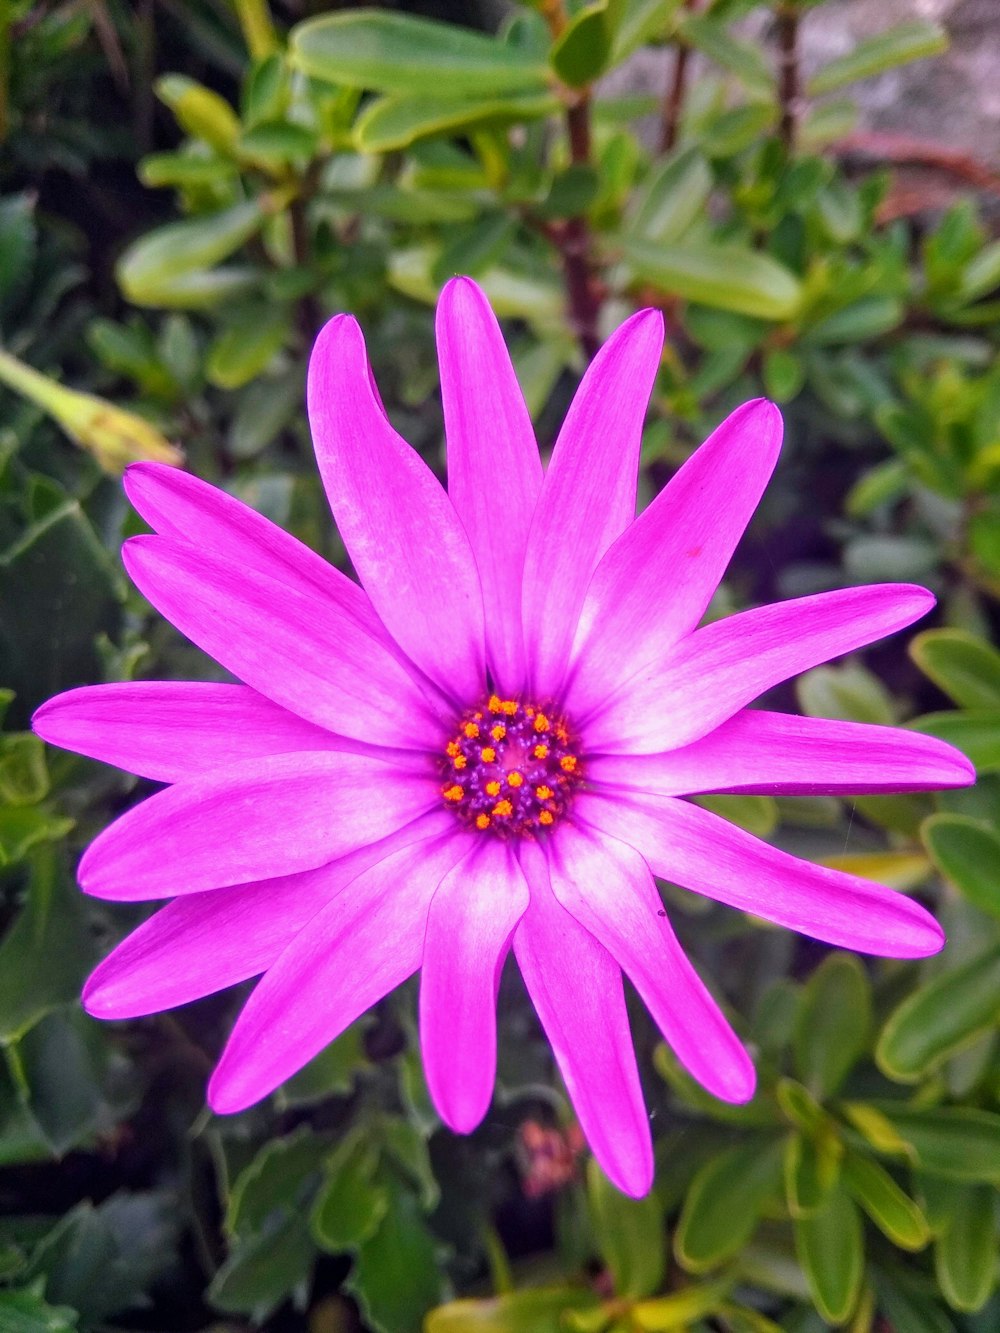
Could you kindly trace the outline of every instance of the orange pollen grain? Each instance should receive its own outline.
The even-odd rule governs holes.
[[[504,818],[509,817],[513,812],[513,806],[509,800],[504,799],[497,802],[492,811],[493,816]]]
[[[487,746],[488,747],[483,747],[480,753],[482,760],[487,763],[491,763],[495,761],[496,757],[496,752],[493,747]]]
[[[545,759],[549,753],[549,747],[544,744],[538,744],[532,749],[533,757],[537,759]]]
[[[552,812],[548,810],[542,810],[539,814],[538,818],[540,824],[547,826],[552,824],[554,821],[554,816]]]
[[[443,795],[445,800],[453,802],[460,802],[465,796],[464,790],[459,784],[453,784],[444,790]]]
[[[456,770],[461,770],[466,768],[467,764],[467,758],[463,755],[459,754],[453,758],[453,765]]]
[[[534,730],[541,733],[547,732],[550,728],[550,724],[548,719],[544,713],[539,712],[534,719]]]
[[[524,777],[519,771],[513,770],[508,774],[507,779],[509,786],[516,789],[521,787],[524,782]]]
[[[475,823],[478,829],[483,830],[489,827],[490,819],[486,814],[481,814],[476,817]]]
[[[542,784],[535,789],[535,795],[541,802],[552,798],[554,794],[552,788],[546,785]]]
[[[564,772],[571,773],[575,771],[578,762],[576,756],[568,755],[560,758],[560,767]]]
[[[454,741],[450,741],[446,747],[446,753],[450,758],[454,759],[458,757],[460,753],[460,748],[458,742]]]
[[[496,780],[491,780],[485,784],[485,790],[488,795],[494,797],[499,795],[501,791],[501,783]]]
[[[502,711],[502,706],[501,701],[498,695],[494,694],[490,696],[488,703],[488,710],[493,713],[498,713]]]
[[[502,700],[500,703],[500,711],[508,716],[512,716],[516,714],[518,709],[518,704],[516,700]]]
[[[497,724],[491,728],[490,735],[494,741],[500,741],[506,736],[507,728],[502,724]]]
[[[463,734],[469,739],[476,739],[480,733],[480,727],[474,722],[469,722],[464,724],[463,729]]]

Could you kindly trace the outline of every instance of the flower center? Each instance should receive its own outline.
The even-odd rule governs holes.
[[[554,825],[563,816],[582,777],[582,766],[564,718],[533,704],[492,695],[484,705],[463,715],[442,759],[442,798],[465,823],[480,831],[490,831],[500,836],[531,836]]]

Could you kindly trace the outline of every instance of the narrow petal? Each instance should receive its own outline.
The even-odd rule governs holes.
[[[690,1074],[714,1095],[728,1102],[743,1103],[753,1096],[756,1081],[753,1064],[733,1030],[683,952],[670,925],[647,866],[638,853],[614,837],[565,826],[553,840],[550,861],[553,891],[562,905],[609,951],[633,982],[669,1045]]]
[[[125,543],[122,555],[129,574],[140,591],[181,632],[248,685],[311,723],[371,744],[398,747],[432,748],[440,742],[439,726],[411,673],[366,633],[309,594],[188,544],[165,537],[136,537]]]
[[[855,650],[908,625],[932,609],[934,598],[926,589],[910,585],[888,584],[839,590],[756,608],[713,623],[685,638],[661,663],[648,666],[589,717],[581,702],[588,697],[584,660],[566,698],[566,709],[583,723],[588,748],[594,751],[653,753],[682,746],[707,734],[769,688],[817,664]]]
[[[528,903],[528,887],[509,845],[494,840],[478,841],[463,861],[444,877],[430,905],[423,951],[420,986],[420,1034],[424,1067],[431,1095],[444,1121],[457,1132],[468,1133],[482,1120],[492,1097],[496,1064],[496,990],[512,934]]]
[[[605,343],[583,377],[556,442],[528,536],[524,570],[523,615],[526,642],[530,649],[533,689],[538,696],[554,694],[562,680],[587,587],[600,559],[634,518],[638,463],[643,422],[659,364],[663,338],[663,321],[660,312],[646,309],[629,318]]]
[[[88,1012],[101,1019],[124,1019],[165,1010],[226,988],[267,970],[309,920],[361,873],[404,845],[410,856],[419,857],[421,840],[440,834],[450,815],[435,812],[389,837],[315,870],[176,898],[131,933],[94,971],[84,987],[83,1002]]]
[[[607,697],[619,685],[660,660],[667,651],[697,627],[770,478],[781,446],[782,422],[777,407],[763,399],[746,403],[730,415],[684,465],[647,509],[627,528],[603,558],[586,593],[574,651],[585,673],[583,706],[589,707]]]
[[[535,843],[522,845],[521,861],[530,886],[531,902],[514,935],[514,951],[531,999],[549,1041],[585,1137],[606,1175],[626,1194],[639,1198],[648,1192],[653,1179],[653,1158],[649,1122],[642,1094],[624,998],[621,971],[608,952],[556,901],[551,889],[545,855]]]
[[[91,844],[79,864],[78,879],[84,891],[98,897],[129,901],[186,894],[317,868],[392,833],[435,806],[441,800],[435,778],[366,757],[333,753],[302,753],[258,758],[202,775],[159,792],[122,815]]]
[[[851,794],[929,790],[968,785],[975,781],[975,769],[962,753],[942,741],[900,728],[795,716],[752,709],[741,711],[704,737],[682,748],[658,754],[599,755],[587,760],[587,779],[591,784],[632,789],[667,796],[706,792],[741,792],[778,795]]]
[[[448,497],[422,460],[391,426],[373,390],[364,341],[356,321],[343,315],[330,321],[320,333],[310,361],[308,387],[309,414],[319,468],[337,525],[359,576],[385,626],[414,663],[454,699],[469,700],[482,692],[485,684],[484,620],[480,583],[469,540]]]
[[[427,913],[436,888],[467,849],[465,840],[450,834],[422,845],[416,857],[410,847],[391,855],[357,877],[294,938],[256,987],[234,1028],[209,1087],[209,1103],[219,1113],[237,1112],[261,1099],[310,1060],[367,1009],[417,970],[420,963]]]
[[[504,694],[517,694],[525,684],[526,666],[521,623],[521,580],[529,527],[542,482],[542,469],[531,421],[499,325],[481,289],[468,278],[455,278],[444,287],[437,309],[436,329],[447,446],[449,494],[471,542],[481,578],[486,620],[487,652],[494,680]]]
[[[319,595],[384,645],[391,642],[363,589],[290,534],[229,494],[179,469],[151,462],[139,462],[127,468],[123,482],[130,501],[146,522],[160,535],[179,539],[314,596]]]
[[[335,751],[370,754],[371,747],[336,735],[298,717],[246,686],[199,682],[137,681],[77,688],[49,699],[33,715],[32,726],[37,734],[50,743],[156,781],[170,783],[259,756],[297,751]]]
[[[799,859],[763,842],[720,817],[687,802],[637,794],[610,798],[588,794],[578,799],[576,807],[585,821],[638,849],[655,874],[718,901],[834,945],[888,957],[913,958],[938,953],[944,942],[943,931],[928,911],[901,893],[861,878]]]

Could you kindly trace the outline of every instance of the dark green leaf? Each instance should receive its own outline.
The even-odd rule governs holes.
[[[856,1062],[867,1049],[871,1018],[871,1000],[869,983],[863,968],[855,957],[846,953],[835,953],[828,956],[812,975],[804,988],[796,1025],[793,1046],[798,1073],[812,1093],[821,1101],[834,1094]]]
[[[796,1250],[816,1306],[823,1318],[835,1324],[843,1323],[852,1313],[860,1297],[864,1268],[864,1245],[862,1225],[857,1208],[843,1189],[834,1189],[823,1208],[811,1215],[794,1220]]]
[[[959,748],[970,760],[980,774],[1000,770],[1000,708],[980,709],[961,712],[954,711],[930,714],[920,718],[909,725],[915,730],[938,737]]]
[[[625,1298],[641,1298],[650,1295],[659,1288],[666,1266],[666,1239],[661,1206],[653,1192],[640,1199],[628,1198],[613,1186],[601,1170],[595,1159],[591,1158],[587,1166],[587,1193],[597,1246],[613,1277],[615,1295]]]
[[[1000,918],[1000,883],[995,870],[1000,861],[1000,837],[989,824],[963,815],[942,813],[930,816],[921,827],[921,835],[935,864],[943,875],[957,886],[967,900],[983,911]]]
[[[386,1173],[384,1181],[387,1192],[387,1210],[374,1236],[359,1247],[355,1264],[347,1284],[358,1299],[368,1321],[378,1333],[422,1333],[424,1315],[441,1300],[442,1282],[436,1244],[423,1219],[419,1202],[393,1175]]]
[[[995,1190],[991,1185],[971,1184],[954,1189],[947,1226],[935,1244],[935,1272],[942,1292],[951,1308],[965,1312],[978,1311],[983,1307],[996,1287],[997,1266]]]
[[[0,1290],[0,1327],[7,1333],[73,1333],[77,1328],[77,1312],[65,1306],[55,1307],[47,1303],[38,1293],[31,1289]]]
[[[754,1140],[729,1149],[712,1159],[696,1176],[685,1199],[674,1243],[677,1259],[688,1271],[703,1272],[736,1255],[753,1233],[760,1214],[766,1203],[781,1186],[783,1142]]]
[[[885,1169],[878,1164],[856,1153],[848,1153],[843,1162],[842,1175],[844,1186],[883,1233],[896,1245],[907,1250],[919,1250],[930,1240],[930,1231],[926,1219],[918,1206],[904,1193]]]
[[[909,653],[924,672],[960,707],[970,709],[1000,708],[1000,652],[990,644],[963,630],[948,628],[926,631],[916,636],[909,645]]]
[[[550,57],[552,67],[560,79],[570,87],[581,88],[589,84],[603,72],[610,58],[612,34],[608,0],[592,0],[574,14],[553,45]]]

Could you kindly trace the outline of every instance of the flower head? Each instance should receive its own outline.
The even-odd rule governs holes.
[[[970,765],[951,747],[912,732],[747,709],[756,695],[800,671],[909,625],[933,605],[928,591],[903,584],[845,589],[755,609],[698,627],[776,462],[782,422],[771,403],[748,402],[725,421],[638,519],[634,514],[640,434],[662,347],[662,317],[644,310],[617,329],[585,374],[544,474],[530,422],[496,321],[476,284],[459,278],[445,288],[436,318],[448,453],[448,492],[393,428],[376,393],[358,324],[340,316],[320,333],[309,370],[309,409],[320,473],[361,586],[239,502],[186,474],[145,462],[127,471],[127,494],[156,534],[127,541],[123,560],[142,594],[242,684],[143,682],[71,690],[40,708],[34,726],[43,738],[170,785],[121,817],[87,849],[78,873],[84,891],[110,900],[174,899],[126,939],[89,978],[84,1002],[93,1015],[117,1019],[168,1008],[261,973],[209,1084],[214,1109],[234,1112],[264,1097],[392,988],[420,969],[420,1039],[430,1091],[445,1122],[461,1132],[474,1128],[489,1105],[495,1072],[497,977],[511,947],[589,1142],[608,1175],[627,1193],[644,1194],[653,1176],[650,1137],[622,993],[627,973],[683,1065],[716,1096],[739,1103],[754,1093],[754,1066],[721,1009],[680,949],[655,887],[654,875],[833,944],[901,958],[932,954],[944,939],[932,916],[910,898],[857,877],[795,859],[683,798],[703,792],[860,793],[966,784]]]

